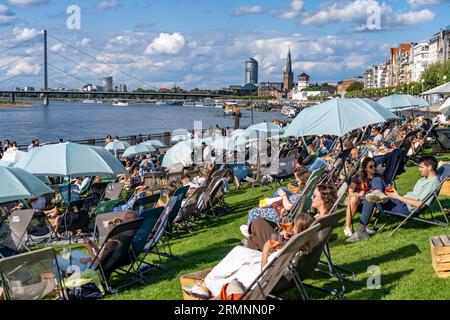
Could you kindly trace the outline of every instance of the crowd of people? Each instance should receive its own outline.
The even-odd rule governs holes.
[[[402,166],[386,180],[386,172],[390,170],[389,165],[397,151],[403,150],[402,164],[408,159],[419,155],[426,142],[428,132],[433,126],[433,121],[418,117],[398,120],[361,129],[350,133],[342,139],[334,139],[330,136],[295,138],[281,141],[281,151],[276,156],[282,157],[290,151],[295,151],[295,158],[292,163],[294,180],[285,187],[278,189],[268,203],[248,211],[247,223],[240,228],[244,238],[242,244],[233,249],[207,276],[204,283],[212,298],[218,296],[225,285],[235,280],[244,288],[251,284],[264,268],[293,237],[330,214],[339,203],[338,190],[344,183],[348,184],[347,194],[345,198],[346,216],[343,232],[349,243],[369,239],[376,231],[369,227],[378,205],[387,210],[406,215],[425,204],[430,205],[429,195],[441,184],[437,176],[438,161],[432,156],[420,157],[417,161],[421,178],[415,185],[412,191],[402,196],[390,184],[395,175],[401,172]],[[154,193],[145,182],[147,174],[165,171],[171,172],[190,172],[197,169],[196,177],[184,173],[178,181],[166,181],[155,207],[165,207],[178,188],[187,187],[187,199],[198,189],[205,185],[214,170],[226,168],[227,164],[218,160],[223,150],[217,150],[204,141],[201,145],[203,167],[199,168],[195,161],[187,165],[179,165],[172,168],[162,168],[163,153],[158,152],[132,157],[122,161],[128,173],[117,177],[117,182],[122,182],[128,195],[124,203],[115,207],[112,211],[122,211],[127,213],[121,223],[134,220],[138,217],[139,211],[133,211],[136,201]],[[108,244],[95,264],[95,253],[99,254],[98,249],[92,241],[87,240],[83,243],[87,253],[77,252],[72,255],[72,266],[62,256],[57,259],[66,273],[74,266],[81,270],[94,267],[114,251],[114,243]],[[44,214],[58,232],[63,232],[68,220],[61,218],[68,212],[62,212],[44,196],[29,200],[27,204],[12,204],[9,208],[9,213],[27,206]],[[105,190],[96,190],[96,186],[102,185],[101,177],[80,177],[69,182],[79,193],[88,192],[99,199]],[[310,208],[301,212],[296,212],[299,203],[307,194],[312,194]],[[310,179],[319,170],[324,170],[311,193],[306,188]],[[209,135],[230,135],[229,130],[216,127],[210,130]],[[14,142],[4,141],[2,151],[18,147]],[[353,225],[358,212],[362,213],[357,230],[353,232]],[[306,255],[312,249],[313,243],[308,243],[301,249]],[[29,147],[29,151],[42,144],[36,138]],[[233,181],[238,189],[242,179],[235,176]],[[266,152],[270,155],[274,155],[269,141]],[[261,169],[260,167],[249,165],[249,172]],[[74,207],[69,210],[77,214],[81,208]],[[245,160],[249,161],[249,146],[247,146]],[[114,141],[113,136],[107,136],[106,143]],[[228,188],[228,179],[224,178],[224,189]]]

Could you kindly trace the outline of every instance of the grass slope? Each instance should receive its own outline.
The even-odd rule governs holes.
[[[354,244],[346,244],[342,230],[343,220],[332,239],[331,252],[334,262],[357,273],[354,283],[346,283],[346,299],[368,300],[373,299],[450,299],[450,279],[439,279],[432,268],[429,238],[434,235],[450,234],[448,229],[409,222],[391,237],[387,237],[388,231],[393,229],[398,222],[388,225],[387,229],[366,241]],[[195,229],[193,233],[182,232],[177,239],[172,240],[172,252],[182,258],[181,261],[163,258],[162,265],[165,271],[156,270],[148,274],[148,283],[144,286],[138,286],[117,295],[108,296],[107,299],[118,300],[174,300],[183,299],[179,281],[180,275],[200,270],[214,267],[234,246],[238,245],[242,238],[239,229],[240,225],[246,223],[247,211],[257,205],[260,198],[273,194],[274,190],[263,187],[252,189],[248,187],[242,190],[228,194],[225,201],[231,206],[230,215],[213,220],[201,220],[195,224]],[[408,167],[406,172],[397,179],[396,184],[401,194],[411,190],[419,175],[416,167]],[[368,271],[368,266],[377,266],[381,272],[381,289],[369,289],[367,282],[371,275]],[[316,285],[333,287],[337,285],[337,281],[317,274],[314,278],[305,282]],[[327,295],[309,290],[312,299],[330,299]],[[298,299],[297,291],[290,291],[283,296],[288,299]],[[444,197],[443,204],[448,207],[450,199]],[[147,260],[157,262],[154,255]],[[449,155],[438,160],[450,160]],[[356,222],[360,219],[357,214]]]

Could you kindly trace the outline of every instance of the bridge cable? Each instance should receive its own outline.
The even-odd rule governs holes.
[[[48,36],[56,40],[65,44],[75,50],[97,61],[98,62],[103,64],[119,72],[124,74],[133,79],[151,88],[156,89],[158,89],[157,88],[147,82],[140,79],[127,72],[123,71],[116,67],[101,60],[100,60],[86,52],[83,51],[73,46],[69,43],[63,40],[57,38],[50,34],[48,34]]]

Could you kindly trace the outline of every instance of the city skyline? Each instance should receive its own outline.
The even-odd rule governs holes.
[[[137,1],[129,2],[118,0],[95,1],[9,0],[0,2],[0,58],[6,66],[0,69],[1,87],[33,86],[38,88],[43,86],[43,58],[41,51],[16,63],[14,61],[41,48],[43,40],[36,39],[7,52],[2,51],[37,35],[45,28],[50,34],[74,47],[49,37],[49,60],[53,65],[76,77],[69,77],[58,69],[50,69],[49,87],[81,88],[86,83],[98,83],[99,77],[113,76],[116,83],[126,83],[129,88],[144,87],[142,83],[126,76],[126,72],[156,88],[177,86],[185,88],[205,88],[216,89],[243,83],[242,65],[249,57],[259,61],[259,81],[281,81],[288,51],[291,48],[294,79],[303,72],[309,73],[312,82],[326,82],[333,83],[362,74],[368,66],[388,60],[389,48],[404,43],[428,41],[431,36],[449,24],[450,0],[401,0],[395,1],[355,0],[328,2],[298,1],[234,1]],[[66,11],[72,4],[79,7],[81,15],[80,29],[69,30],[66,23],[74,11]],[[77,52],[74,48],[87,53],[120,69],[124,74]],[[379,25],[369,25],[370,10],[380,13]],[[67,61],[67,56],[78,64]]]

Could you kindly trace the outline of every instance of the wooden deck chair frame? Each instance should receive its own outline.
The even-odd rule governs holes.
[[[241,300],[265,300],[268,298],[277,298],[271,295],[271,293],[283,276],[287,273],[293,273],[291,266],[291,264],[296,256],[301,252],[301,248],[311,240],[316,235],[320,228],[320,224],[316,224],[315,226],[312,226],[303,232],[290,239],[288,243],[284,246],[273,260],[265,266],[261,273],[257,277],[248,287],[244,293]],[[306,300],[305,293],[305,289],[301,280],[300,281],[294,276],[296,286],[302,298]]]

